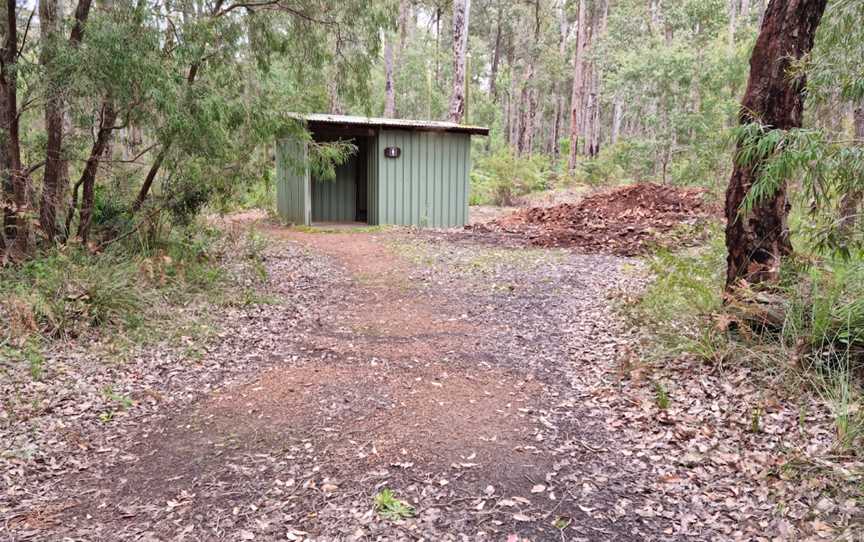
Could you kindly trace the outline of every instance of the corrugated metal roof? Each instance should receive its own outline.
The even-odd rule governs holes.
[[[357,126],[425,131],[441,131],[472,134],[477,135],[489,135],[489,128],[480,126],[462,125],[449,122],[369,117],[323,114],[291,114],[296,118],[306,121],[310,124],[319,124],[336,126],[340,125],[347,126]]]

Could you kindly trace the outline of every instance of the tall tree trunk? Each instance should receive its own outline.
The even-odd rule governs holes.
[[[554,83],[555,96],[551,135],[550,136],[549,149],[555,163],[560,159],[560,147],[559,143],[561,136],[561,132],[565,103],[564,94],[566,91],[566,81],[560,81]],[[566,50],[568,30],[568,26],[566,10],[566,2],[562,1],[558,6],[559,28],[559,58],[561,62],[566,62]]]
[[[17,95],[17,74],[18,48],[17,19],[16,0],[7,0],[3,27],[5,38],[0,56],[0,124],[5,132],[3,140],[3,155],[2,171],[7,201],[5,207],[5,235],[13,241],[5,243],[13,258],[26,257],[32,250],[31,230],[29,214],[31,210],[30,199],[30,179],[21,164],[20,129]]]
[[[805,83],[804,75],[791,79],[788,72],[791,63],[800,59],[811,51],[815,34],[828,0],[772,0],[767,7],[762,27],[751,56],[749,80],[739,114],[739,123],[744,124],[759,122],[772,128],[785,130],[801,126],[803,111]],[[725,212],[727,221],[726,232],[726,245],[728,250],[726,287],[731,290],[741,278],[753,284],[773,282],[777,280],[781,262],[792,250],[787,227],[788,204],[785,184],[780,186],[774,195],[755,206],[750,214],[745,216],[740,213],[741,205],[757,178],[758,164],[740,164],[736,161],[726,193]]]
[[[728,33],[729,47],[734,50],[735,44],[735,35],[737,30],[738,6],[738,0],[728,0]]]
[[[534,91],[532,87],[532,81],[534,77],[534,68],[533,61],[530,60],[524,75],[520,97],[520,113],[519,130],[517,138],[517,150],[519,155],[531,154],[531,141],[533,137],[533,115]]]
[[[65,193],[68,180],[68,165],[62,155],[62,148],[64,132],[65,108],[61,89],[58,82],[51,81],[49,76],[49,88],[44,110],[47,139],[46,144],[46,156],[43,177],[43,188],[40,206],[40,225],[48,241],[53,241],[57,233],[57,222],[58,206]],[[59,47],[59,35],[62,25],[62,0],[39,0],[40,27],[42,39],[42,48],[40,62],[48,74],[52,73],[51,64],[56,54],[56,47]],[[75,12],[75,21],[69,39],[69,46],[78,47],[83,37],[84,25],[89,15],[92,0],[80,0]]]
[[[858,222],[858,215],[864,195],[864,190],[860,189],[856,189],[848,192],[843,195],[840,203],[840,229],[841,235],[850,235]],[[856,144],[860,147],[864,147],[864,100],[857,105],[853,112],[854,129]]]
[[[592,60],[591,65],[591,88],[590,92],[591,102],[591,107],[589,111],[590,117],[590,131],[587,132],[590,150],[590,156],[595,157],[599,154],[601,139],[601,75],[597,63]],[[599,0],[598,8],[595,12],[595,23],[591,26],[595,29],[592,33],[592,49],[596,48],[599,42],[605,34],[608,14],[608,0]],[[667,31],[667,36],[671,35]]]
[[[501,53],[502,31],[502,7],[499,3],[497,13],[495,38],[493,47],[490,74],[489,83],[489,88],[493,103],[497,103],[498,95],[497,82]]]
[[[610,144],[614,145],[618,140],[620,135],[623,117],[623,102],[617,94],[614,98],[613,103],[612,126],[610,136]]]
[[[579,9],[577,21],[577,41],[574,56],[574,75],[571,98],[570,111],[570,144],[568,164],[568,171],[573,172],[576,166],[579,139],[582,129],[581,117],[584,92],[585,49],[587,45],[586,12],[586,0],[579,0]]]
[[[81,187],[82,193],[77,234],[83,244],[87,244],[91,230],[94,201],[96,176],[99,164],[106,152],[112,137],[117,114],[110,101],[106,99],[102,103],[100,114],[100,121],[96,138],[92,146],[91,151],[80,178],[76,185]]]
[[[389,36],[385,38],[384,53],[385,77],[385,96],[384,117],[390,118],[394,118],[396,108],[395,101],[394,78],[394,65],[392,40]]]
[[[465,112],[466,58],[467,53],[470,7],[470,0],[454,0],[453,25],[453,48],[454,70],[453,86],[450,100],[449,115],[449,121],[457,123],[461,123]]]
[[[395,82],[398,76],[407,37],[409,14],[409,4],[408,0],[401,0],[399,6],[398,29],[398,46],[394,53],[393,40],[391,36],[385,39],[384,57],[385,61],[385,101],[384,116],[390,118],[397,117],[397,112],[395,94]]]
[[[53,242],[56,232],[57,209],[61,195],[61,190],[63,121],[63,98],[56,82],[50,81],[49,75],[49,87],[44,109],[45,126],[47,138],[45,163],[43,173],[43,186],[40,207],[40,225],[47,240]],[[52,64],[58,42],[62,14],[58,13],[58,0],[39,0],[40,31],[42,40],[40,62],[47,74],[52,73]]]

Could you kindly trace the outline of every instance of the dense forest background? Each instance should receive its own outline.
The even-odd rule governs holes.
[[[579,182],[595,185],[633,180],[704,186],[720,194],[732,168],[733,132],[748,74],[748,61],[767,5],[764,0],[574,0],[418,2],[283,2],[104,2],[48,0],[37,5],[9,2],[4,24],[3,60],[4,168],[12,173],[4,179],[4,259],[18,258],[40,244],[73,237],[89,243],[94,223],[107,239],[134,226],[142,208],[157,209],[184,223],[206,205],[223,210],[242,205],[272,205],[272,144],[279,130],[293,129],[287,112],[324,112],[452,120],[491,126],[492,137],[476,144],[472,202],[508,204],[524,193]],[[850,139],[861,127],[860,2],[840,0],[829,5],[814,51],[794,67],[809,76],[805,125],[832,141]],[[857,199],[847,197],[847,215]]]

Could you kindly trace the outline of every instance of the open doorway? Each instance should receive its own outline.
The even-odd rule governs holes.
[[[317,141],[351,140],[357,147],[357,151],[342,164],[337,167],[334,179],[316,179],[313,174],[311,181],[312,223],[368,223],[368,210],[367,197],[368,193],[367,152],[369,144],[369,137],[360,136],[348,138],[344,137],[316,138]]]

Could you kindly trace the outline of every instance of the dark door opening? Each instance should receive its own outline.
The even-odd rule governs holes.
[[[355,192],[356,202],[355,207],[356,211],[355,220],[359,222],[368,222],[368,204],[367,199],[368,189],[367,152],[369,141],[369,137],[359,137],[355,140],[358,148],[356,158],[357,162],[356,177],[356,188]]]

